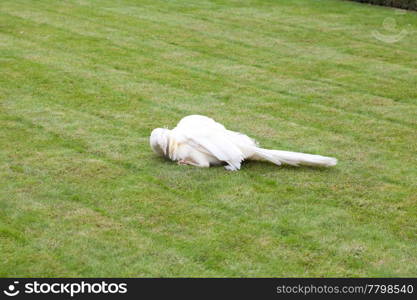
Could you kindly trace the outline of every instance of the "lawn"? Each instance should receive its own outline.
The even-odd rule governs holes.
[[[274,276],[417,276],[417,12],[400,13],[394,9],[338,0],[224,1],[155,1],[112,0],[42,1],[1,0],[0,9],[0,276],[147,276],[235,277]],[[246,163],[240,172],[228,172],[221,168],[202,169],[178,165],[155,156],[150,149],[147,138],[154,127],[173,127],[184,115],[201,114],[212,117],[230,129],[243,132],[257,139],[263,147],[333,156],[339,159],[337,167],[326,169],[280,167],[265,163]],[[374,37],[375,31],[391,35],[386,20],[395,20],[398,30],[407,29],[407,35],[398,42],[388,43]]]

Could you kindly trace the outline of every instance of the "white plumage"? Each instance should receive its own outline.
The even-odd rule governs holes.
[[[335,158],[316,155],[285,151],[264,149],[259,147],[256,141],[244,134],[228,130],[221,124],[208,117],[197,115],[190,115],[182,119],[174,129],[157,128],[152,131],[150,138],[151,147],[155,153],[159,154],[179,163],[201,167],[208,167],[212,165],[217,165],[226,164],[225,168],[232,171],[239,170],[243,160],[260,160],[269,161],[277,165],[286,164],[294,166],[301,165],[327,167],[336,165],[337,161]]]

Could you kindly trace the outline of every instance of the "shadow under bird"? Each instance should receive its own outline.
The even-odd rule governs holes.
[[[157,154],[178,162],[178,164],[189,165],[200,167],[208,167],[218,165],[225,165],[225,170],[235,171],[240,169],[242,161],[247,160],[264,161],[268,161],[278,165],[285,164],[293,166],[305,166],[328,167],[336,165],[337,159],[332,157],[294,152],[277,150],[272,150],[261,148],[255,140],[244,134],[226,129],[223,125],[206,116],[198,115],[192,115],[182,118],[175,128],[171,130],[164,128],[157,128],[152,131],[150,138],[150,144],[153,151]]]

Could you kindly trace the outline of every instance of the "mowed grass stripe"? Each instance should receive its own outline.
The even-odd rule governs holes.
[[[414,78],[415,77],[409,76],[408,78]],[[92,24],[90,22],[92,21],[88,21],[88,23]],[[405,72],[405,74],[407,74],[407,72]],[[140,24],[137,25],[140,26]],[[384,66],[386,68],[387,66]],[[392,74],[391,74],[391,77],[392,77]],[[409,69],[408,71],[410,71]],[[355,75],[357,75],[355,74]],[[372,64],[371,64],[372,65]],[[392,72],[391,72],[392,73]],[[404,73],[404,72],[403,73]]]
[[[165,24],[181,28],[182,27],[192,32],[197,32],[205,36],[216,37],[222,40],[248,47],[255,47],[263,53],[278,53],[272,49],[279,47],[279,52],[291,57],[304,58],[313,51],[316,55],[311,58],[325,60],[326,55],[333,54],[334,58],[342,61],[354,57],[360,62],[360,59],[376,62],[383,62],[388,69],[393,68],[414,73],[415,69],[411,67],[415,62],[415,52],[381,43],[369,36],[361,36],[368,38],[368,43],[362,44],[364,40],[354,38],[359,32],[363,35],[363,31],[354,32],[350,31],[353,27],[335,31],[330,30],[332,23],[326,23],[320,26],[314,24],[320,18],[311,19],[308,23],[314,27],[301,26],[298,17],[289,25],[281,20],[286,18],[281,11],[268,12],[266,18],[256,19],[256,15],[247,15],[239,19],[239,9],[235,15],[233,11],[220,14],[221,10],[211,11],[200,10],[198,14],[190,14],[178,13],[182,17],[171,15],[169,9],[158,9],[149,14],[149,8],[130,7],[120,11],[112,8],[103,8],[108,11],[119,13],[125,17],[132,17],[137,20],[146,20],[158,24]],[[386,52],[376,58],[367,56],[361,56],[360,52],[351,52],[357,49],[370,46],[376,51],[386,50],[397,51],[410,60],[407,65],[396,62],[384,61]],[[355,41],[355,44],[346,46],[345,38]],[[266,26],[262,26],[265,21],[270,21]],[[270,18],[276,14],[279,19]],[[317,56],[317,50],[324,56]],[[313,43],[319,43],[325,41],[326,45]],[[220,31],[223,35],[217,35]],[[338,40],[336,44],[330,44]],[[301,44],[305,48],[300,48]],[[271,27],[275,29],[270,31]],[[366,32],[366,28],[362,29]]]
[[[103,10],[121,12],[125,15],[133,16],[137,19],[145,19],[162,22],[167,19],[180,24],[184,24],[191,30],[198,28],[207,29],[207,23],[213,23],[228,26],[223,28],[225,33],[232,28],[239,28],[238,37],[244,35],[245,32],[255,32],[258,36],[267,36],[270,32],[276,43],[279,39],[278,33],[283,34],[287,33],[282,31],[283,27],[295,31],[300,28],[299,33],[305,36],[320,35],[320,33],[313,29],[318,28],[324,31],[322,38],[328,37],[332,33],[331,40],[326,40],[327,44],[337,41],[346,46],[344,39],[348,37],[360,43],[365,42],[363,39],[355,39],[356,36],[367,38],[366,26],[372,25],[379,26],[381,21],[381,15],[392,16],[392,10],[386,10],[384,14],[372,14],[370,10],[366,20],[363,28],[351,23],[352,15],[340,14],[341,4],[336,8],[329,6],[323,7],[320,3],[317,10],[310,5],[308,6],[301,4],[307,1],[299,1],[300,9],[295,12],[292,2],[290,10],[283,8],[287,4],[283,1],[283,6],[276,8],[272,5],[263,8],[259,7],[255,13],[249,6],[245,9],[245,5],[229,8],[219,5],[206,10],[202,5],[214,2],[200,2],[195,9],[184,9],[184,3],[177,5],[171,1],[157,1],[147,2],[141,1],[140,7],[133,1],[124,1],[124,3],[133,5],[125,7],[115,6],[112,1],[100,1],[99,10],[89,2],[81,1],[82,7],[65,5],[58,11],[65,14],[65,9],[80,9],[76,11],[82,14],[88,12],[88,16],[96,15],[103,16]],[[395,48],[403,54],[416,55],[413,51],[392,45],[383,45],[374,39],[366,39],[367,43],[372,43],[373,47],[384,48]],[[342,4],[353,13],[357,4],[348,2]],[[300,44],[299,36],[287,35],[285,40],[290,46],[294,43],[288,43],[288,39],[294,38]],[[247,42],[256,44],[254,36],[250,36]],[[405,15],[404,20],[413,20],[413,16]],[[314,26],[314,28],[302,25],[305,22]],[[363,7],[357,11],[362,18]],[[337,49],[342,52],[346,51],[346,47]],[[176,10],[175,16],[169,11]],[[415,59],[411,59],[409,63],[415,63]],[[199,27],[197,21],[203,21]],[[300,50],[294,46],[291,50]],[[409,68],[410,64],[401,66]],[[403,58],[396,63],[404,62]],[[114,17],[106,14],[105,17]],[[339,28],[343,21],[344,26]],[[409,39],[401,42],[406,43]],[[368,59],[372,57],[363,56]],[[86,6],[91,10],[86,10]],[[388,51],[385,55],[390,55]],[[164,6],[160,7],[162,2]],[[300,22],[301,18],[304,22]],[[358,55],[362,55],[359,51]]]
[[[195,19],[197,15],[184,15],[186,16],[184,24],[187,29],[192,31],[196,31],[200,34],[211,36],[208,32],[219,31],[220,28],[215,27],[211,30],[207,30],[207,23],[213,22],[213,20],[217,20],[218,18],[216,15],[208,17],[204,17],[203,21],[200,25]],[[262,32],[254,31],[255,35],[249,35],[247,41],[251,44],[242,43],[243,45],[257,48],[257,50],[261,49],[266,51],[271,52],[271,47],[274,47],[283,33],[285,35],[285,32],[274,32],[271,40],[271,44],[267,45],[270,47],[264,47],[265,42],[256,42],[258,37],[263,35],[267,28],[262,28]],[[222,29],[231,36],[235,38],[235,39],[225,38],[225,36],[221,36],[220,38],[229,42],[236,42],[236,38],[240,38],[246,30],[252,32],[248,25],[242,28],[242,24],[239,24],[234,18],[233,21],[228,23],[220,24],[223,25],[227,25],[228,27],[223,26]],[[158,20],[165,20],[169,15],[169,17],[173,16],[169,14],[169,10],[164,14],[160,13],[161,9],[158,10],[159,16],[157,13],[156,17],[152,17],[148,16],[150,14],[145,14],[145,12],[148,12],[149,8],[141,9],[138,14],[132,13],[138,10],[135,6],[124,11],[126,15],[126,13],[130,16],[134,16],[135,18],[140,19],[151,20],[152,22],[159,23]],[[287,46],[292,45],[291,50],[286,53],[287,56],[291,54],[293,56],[302,54],[303,50],[300,52],[294,54],[295,50],[300,49],[300,43],[299,39],[298,40],[299,44],[295,44],[290,42],[291,38],[295,38],[300,38],[296,35],[292,34],[289,34],[285,36],[286,40],[281,41]],[[303,34],[313,36],[305,41],[307,45],[312,39],[316,40],[316,35],[321,33],[313,30],[307,27],[300,28],[303,32]],[[179,18],[177,14],[168,25],[178,26],[178,23],[183,24],[178,20]],[[227,29],[234,26],[240,30],[233,32],[228,32]],[[412,68],[403,66],[401,67],[407,69],[408,72],[414,71],[416,70]],[[323,38],[329,38],[328,34],[327,32],[323,34]],[[345,51],[344,48],[339,47],[337,50],[339,52]],[[292,24],[292,31],[296,31],[295,30],[296,24]],[[391,65],[387,63],[384,66],[386,70]],[[371,57],[367,57],[366,61],[373,60]],[[326,48],[318,48],[325,51],[322,52],[326,52]],[[309,30],[312,31],[306,34],[305,30]],[[415,62],[415,57],[413,57],[411,62]],[[191,17],[193,21],[190,22],[188,17]],[[252,20],[256,17],[252,15],[251,19]],[[317,55],[312,58],[317,60]],[[199,13],[203,13],[206,11],[199,11]],[[228,16],[233,16],[233,14],[228,14]],[[343,42],[342,46],[346,46],[344,42]],[[386,49],[387,45],[384,45],[384,49]],[[341,57],[341,53],[336,54]],[[281,22],[279,27],[281,30]],[[199,30],[194,28],[202,28]],[[152,14],[156,13],[154,11],[153,10]],[[330,49],[335,50],[333,47]],[[282,43],[280,46],[284,46]],[[415,54],[413,51],[411,54]],[[322,47],[325,45],[320,45]],[[347,54],[347,59],[349,56]],[[340,31],[339,34],[340,39]],[[247,25],[247,19],[246,22]]]

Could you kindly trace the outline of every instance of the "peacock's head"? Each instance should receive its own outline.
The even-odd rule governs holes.
[[[157,128],[152,131],[150,138],[150,145],[153,151],[159,155],[167,157],[169,153],[169,140],[171,132],[171,130],[164,128]]]

